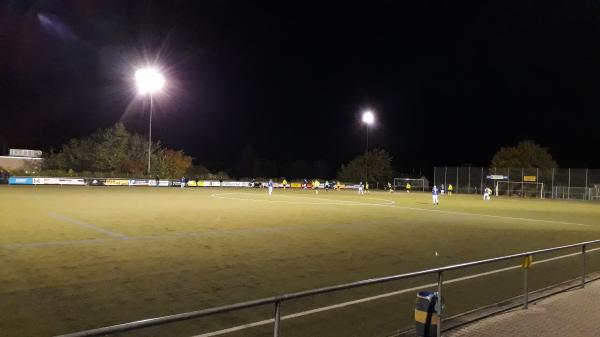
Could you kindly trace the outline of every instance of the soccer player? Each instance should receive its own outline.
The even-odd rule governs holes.
[[[320,186],[320,182],[317,180],[319,179],[315,179],[313,183],[313,188],[318,196],[319,193],[318,190]]]
[[[273,187],[273,182],[271,178],[268,183],[268,194],[271,195],[272,195]]]
[[[358,194],[360,195],[364,195],[364,186],[362,182],[362,180],[359,184],[358,189]]]
[[[406,187],[407,194],[408,192],[409,194],[412,187],[410,183],[408,182],[407,182],[405,187]]]
[[[389,181],[387,184],[388,189],[390,193],[393,193],[393,188],[391,183]]]
[[[364,192],[367,193],[369,192],[369,185],[368,181],[366,181],[365,186]]]
[[[186,180],[185,176],[181,178],[180,185],[181,188],[184,188],[186,184]]]
[[[439,194],[443,195],[445,192],[445,188],[444,184],[441,184],[441,192],[440,190],[441,193]]]
[[[341,190],[341,185],[339,181],[337,181],[335,187],[336,185],[336,190],[339,191]]]
[[[483,200],[487,201],[490,200],[491,189],[486,186],[484,189]]]
[[[284,178],[282,182],[283,186],[284,191],[285,190],[287,186],[288,183],[286,179]]]
[[[453,191],[453,186],[454,185],[450,184],[448,186],[448,195],[451,196]]]
[[[435,185],[434,186],[432,190],[432,195],[433,205],[435,206],[439,205],[439,200],[438,195],[439,197],[439,191]]]

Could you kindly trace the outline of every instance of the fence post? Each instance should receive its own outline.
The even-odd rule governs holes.
[[[508,188],[507,192],[507,196],[511,196],[510,190],[511,192],[510,183],[510,168],[508,168],[507,171],[508,180],[507,187]],[[498,193],[497,194],[498,196]]]
[[[280,301],[277,301],[275,304],[275,308],[274,327],[274,332],[273,336],[275,337],[279,337],[280,335],[280,305],[281,307]]]
[[[582,270],[581,283],[581,287],[584,288],[585,286],[586,268],[586,244],[584,244],[583,243],[581,252],[582,254]]]
[[[538,184],[540,183],[539,178],[539,168],[536,168],[536,184]],[[544,193],[543,188],[543,184],[542,182],[540,194],[540,199],[544,199],[543,194]],[[537,191],[537,186],[536,189]]]
[[[588,170],[590,169],[586,168],[586,174],[585,183],[584,196],[584,200],[586,200],[586,198],[585,197],[588,190]]]
[[[482,192],[483,186],[483,180],[484,170],[482,166],[481,169],[481,177],[480,175],[481,179],[480,188],[480,192]]]
[[[569,168],[568,171],[569,172],[568,179],[568,186],[567,195],[567,199],[570,199],[570,191],[571,175],[571,168]]]
[[[552,172],[551,187],[552,195],[552,199],[554,199],[554,182],[555,168],[552,168]]]
[[[468,168],[468,189],[467,193],[471,193],[471,184],[469,183],[471,183],[470,179],[471,181],[470,176],[470,165]]]
[[[445,167],[444,180],[444,188],[447,192],[447,166]]]
[[[438,274],[438,302],[439,306],[438,319],[437,332],[437,336],[440,337],[442,336],[442,305],[443,307],[442,298],[442,293],[443,275],[443,271],[439,271]]]
[[[459,168],[457,165],[456,172],[456,193],[458,193],[459,185]]]
[[[524,184],[523,180],[524,174],[524,168],[522,168],[521,179],[521,183],[522,187],[521,192],[521,196],[523,199],[524,195]]]
[[[528,271],[529,267],[525,267],[523,268],[524,272],[523,277],[524,300],[523,307],[524,309],[528,309]],[[526,259],[529,259],[529,255],[526,255]]]

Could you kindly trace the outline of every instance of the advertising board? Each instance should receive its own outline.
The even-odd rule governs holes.
[[[104,185],[107,186],[129,186],[129,184],[130,184],[128,179],[107,179],[104,181]]]
[[[17,185],[33,185],[33,178],[31,177],[9,177],[8,183],[10,184]]]

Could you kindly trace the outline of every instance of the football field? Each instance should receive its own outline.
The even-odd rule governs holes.
[[[354,191],[331,191],[275,190],[271,197],[262,189],[0,186],[0,336],[48,336],[216,306],[319,287],[596,239],[600,239],[600,204],[587,202],[500,198],[485,202],[477,195],[442,196],[438,207],[431,206],[431,193],[373,192],[361,197]],[[283,336],[387,336],[395,330],[411,327],[415,291],[399,291],[435,282],[431,276],[297,301],[282,306],[282,315],[300,314],[283,320]],[[269,306],[128,333],[119,336],[269,336],[273,327],[266,323],[224,334],[223,329],[272,318],[273,308]],[[445,293],[447,313],[457,313],[519,294],[522,286],[520,270],[514,269],[449,284]],[[566,258],[533,266],[531,273],[532,289],[579,276],[580,266],[576,258]],[[448,280],[516,265],[518,260],[451,273],[445,276]],[[600,270],[600,252],[591,252],[588,262],[589,270]],[[306,311],[341,303],[345,305],[313,313]],[[396,294],[375,298],[378,294]],[[561,254],[548,254],[549,259]]]

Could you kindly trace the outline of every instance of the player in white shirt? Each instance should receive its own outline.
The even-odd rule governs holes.
[[[358,189],[358,194],[360,195],[364,195],[364,186],[362,182],[362,180],[359,184]]]
[[[487,201],[491,199],[490,194],[491,196],[492,191],[491,188],[490,188],[486,186],[484,189],[483,200],[485,200]]]

